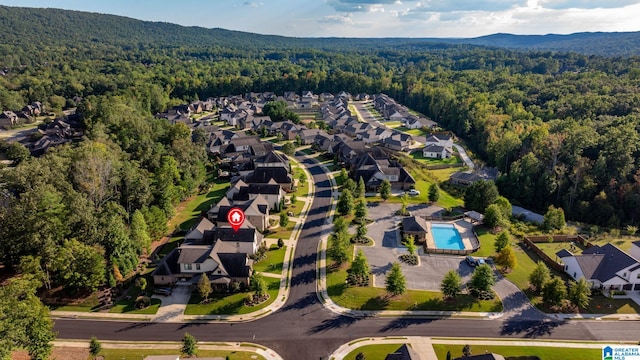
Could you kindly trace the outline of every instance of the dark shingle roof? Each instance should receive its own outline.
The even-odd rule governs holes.
[[[202,263],[208,258],[210,253],[212,249],[208,247],[197,246],[199,247],[183,247],[178,249],[180,254],[177,262],[182,264],[197,263]]]
[[[575,255],[565,249],[563,249],[559,251],[555,254],[558,258],[571,257]]]
[[[152,275],[165,276],[175,274],[179,272],[178,261],[179,253],[178,249],[174,249],[170,252],[164,257],[158,267],[153,271]]]
[[[388,354],[385,358],[385,360],[420,360],[421,358],[418,353],[406,344],[404,344],[393,353]]]
[[[223,266],[228,273],[230,277],[246,277],[250,276],[251,268],[248,264],[248,259],[246,253],[218,253],[218,257],[222,263]]]
[[[406,217],[402,219],[403,230],[406,232],[422,232],[427,233],[426,223],[424,219],[420,217],[412,216],[410,217]]]
[[[586,278],[592,278],[604,282],[616,276],[616,273],[637,263],[637,261],[627,254],[612,244],[607,244],[603,246],[594,246],[583,251],[583,255],[575,257]]]

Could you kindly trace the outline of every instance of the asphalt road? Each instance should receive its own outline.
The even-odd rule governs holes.
[[[424,319],[375,317],[358,319],[335,314],[321,305],[316,294],[316,262],[318,245],[322,232],[331,231],[327,221],[331,192],[329,180],[320,167],[309,160],[304,160],[313,176],[317,192],[297,245],[294,261],[290,294],[284,307],[270,316],[252,322],[231,324],[191,324],[101,321],[72,319],[56,319],[54,328],[60,339],[89,339],[92,335],[101,340],[155,341],[180,341],[186,331],[203,341],[253,342],[267,346],[279,353],[285,359],[324,359],[342,344],[356,338],[375,336],[422,336],[555,339],[593,341],[597,340],[620,341],[638,341],[638,323],[633,321],[579,321],[527,320],[516,315],[505,319],[491,320],[447,318],[443,319]]]

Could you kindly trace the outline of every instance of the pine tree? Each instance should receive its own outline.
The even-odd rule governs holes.
[[[568,293],[568,297],[571,302],[575,307],[580,308],[586,308],[591,300],[591,291],[588,284],[584,278],[580,278],[577,282],[571,282],[569,288]]]
[[[542,291],[543,287],[550,279],[550,272],[548,268],[542,261],[538,261],[535,267],[529,276],[529,283],[533,286],[534,290],[538,292]]]
[[[383,200],[387,200],[391,195],[391,185],[389,181],[390,180],[384,179],[380,186],[379,192],[380,190],[380,195]]]
[[[477,266],[472,275],[471,282],[471,287],[479,291],[489,291],[494,283],[495,285],[495,276],[491,268],[486,263],[481,265]]]
[[[510,236],[508,231],[506,230],[502,230],[498,235],[495,241],[494,245],[496,253],[498,253],[510,243]]]
[[[430,202],[434,203],[438,201],[439,199],[439,189],[436,183],[430,185],[429,191],[428,198]]]
[[[95,357],[101,352],[102,348],[102,346],[95,336],[94,336],[90,338],[89,351],[91,356]]]
[[[454,298],[461,293],[462,281],[458,273],[453,270],[449,270],[445,275],[441,283],[441,290],[443,294],[447,297]]]
[[[183,337],[182,344],[181,352],[186,355],[191,356],[195,356],[197,353],[197,341],[195,337],[188,333],[185,333]]]
[[[369,267],[367,259],[362,251],[363,250],[359,250],[351,265],[350,269],[348,271],[350,276],[354,279],[356,283],[362,283],[368,280],[369,274]]]
[[[353,197],[351,193],[348,189],[344,188],[343,189],[337,203],[336,209],[339,214],[343,216],[347,216],[351,214],[353,210]]]
[[[551,306],[556,306],[560,305],[562,301],[567,295],[567,291],[564,282],[560,277],[552,276],[550,280],[543,285],[542,292],[543,302]]]
[[[385,285],[386,283],[386,290],[389,294],[394,295],[400,295],[406,292],[406,280],[402,272],[399,264],[396,261],[392,266],[386,278]]]
[[[362,176],[360,176],[357,185],[355,192],[355,197],[360,198],[364,198],[365,196],[365,192],[366,190],[364,181]]]
[[[147,254],[150,253],[151,247],[151,239],[143,213],[139,210],[136,210],[133,214],[130,227],[131,237],[134,243],[137,247],[140,252],[144,250]]]
[[[203,273],[200,278],[197,285],[199,294],[201,298],[205,301],[209,298],[208,297],[212,290],[210,281],[206,273]]]
[[[365,222],[368,214],[367,205],[367,203],[364,197],[362,197],[358,199],[358,200],[355,207],[355,218],[356,218],[358,222]]]

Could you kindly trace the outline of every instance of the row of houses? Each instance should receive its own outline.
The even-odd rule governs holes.
[[[411,114],[408,108],[398,103],[386,94],[375,94],[373,101],[374,106],[386,120],[393,121],[399,121],[406,127],[410,129],[419,129],[424,127],[429,128],[433,128],[437,127],[437,123],[430,119]]]
[[[17,112],[7,110],[0,112],[0,127],[9,127],[14,126],[20,124],[22,118],[24,122],[31,121],[33,117],[38,116],[45,112],[45,106],[41,102],[37,101],[25,106],[24,106],[22,110]]]

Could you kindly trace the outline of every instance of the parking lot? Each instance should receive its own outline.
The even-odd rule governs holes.
[[[420,247],[420,263],[416,267],[400,262],[399,256],[407,252],[406,248],[402,246],[398,225],[401,221],[402,217],[394,214],[400,209],[400,204],[393,204],[381,203],[377,205],[368,207],[370,218],[376,221],[368,226],[368,234],[375,242],[375,246],[359,246],[356,250],[362,250],[367,258],[374,277],[374,287],[385,287],[386,274],[393,262],[399,262],[407,281],[408,289],[425,290],[439,290],[442,279],[448,270],[456,270],[466,283],[470,278],[473,268],[466,264],[463,256],[435,255],[426,255]],[[412,214],[419,215],[433,215],[442,209],[437,207],[424,205],[415,205],[408,207]]]

